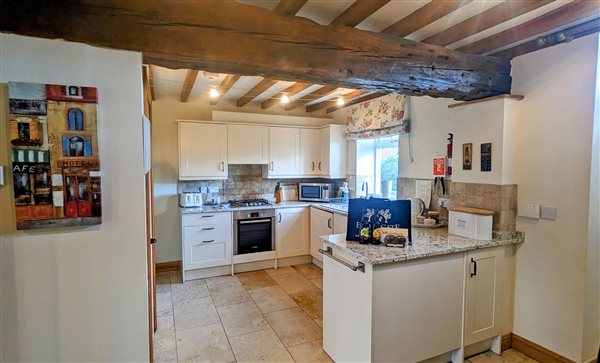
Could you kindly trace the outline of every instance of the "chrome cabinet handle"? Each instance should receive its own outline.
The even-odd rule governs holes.
[[[200,217],[205,218],[210,218],[215,216],[213,215],[203,215]]]
[[[211,243],[215,241],[214,239],[212,240],[203,240],[202,243]]]
[[[273,171],[274,169],[274,163],[272,160],[270,163],[270,170]]]
[[[332,259],[351,269],[353,271],[359,271],[365,273],[365,264],[361,262],[358,262],[358,266],[355,266],[350,264],[343,260],[338,258],[333,255],[333,252],[331,247],[327,247],[327,250],[319,249],[320,253],[328,256]]]
[[[330,217],[328,220],[328,228],[331,229],[332,228],[331,223],[331,222],[332,221]]]
[[[315,163],[313,160],[312,165],[312,171],[316,170],[315,169]]]
[[[214,227],[209,227],[207,228],[202,228],[203,231],[214,230]]]
[[[318,164],[318,168],[320,172],[321,170],[321,166],[322,162],[320,161]]]
[[[472,257],[471,259],[471,263],[473,266],[473,272],[470,273],[470,277],[473,277],[477,275],[477,261],[475,261]]]
[[[279,222],[280,224],[282,220],[282,216],[280,212],[279,214]]]
[[[224,172],[224,161],[222,161],[221,164],[221,171]]]

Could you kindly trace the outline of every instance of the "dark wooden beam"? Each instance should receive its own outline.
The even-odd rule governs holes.
[[[337,97],[333,98],[335,99],[323,101],[315,104],[309,105],[305,108],[307,113],[313,112],[324,108],[337,106]],[[368,92],[367,91],[357,90],[340,96],[344,98],[344,102],[350,102],[356,98],[361,96]]]
[[[346,103],[342,106],[335,106],[327,108],[326,112],[329,113],[336,111],[340,109],[344,108],[363,102],[367,101],[384,96],[385,95],[387,94],[384,93],[372,93],[365,96],[361,97],[360,97],[352,101]]]
[[[151,96],[151,100],[154,101],[155,99],[155,95],[153,77],[152,65],[148,65],[148,80],[150,91]]]
[[[215,98],[211,98],[209,102],[212,105],[216,105],[220,99],[220,98],[224,96],[234,84],[238,81],[241,76],[239,75],[228,74],[221,83],[219,87],[218,88],[219,96]]]
[[[305,4],[308,0],[280,0],[279,2],[273,10],[279,14],[291,16],[295,15]]]
[[[286,94],[291,97],[300,92],[314,85],[309,83],[296,82],[292,85],[283,91],[272,97],[262,102],[261,107],[263,109],[267,109],[275,104],[280,102],[281,97]]]
[[[360,23],[390,1],[391,0],[357,0],[329,24],[331,25],[340,25],[354,27]]]
[[[197,76],[199,72],[198,70],[188,70],[186,75],[180,96],[180,101],[183,102],[187,102],[187,101],[195,83]]]
[[[518,56],[559,44],[568,42],[587,35],[600,32],[600,18],[596,18],[591,20],[563,30],[537,38],[533,40],[529,41],[493,54],[495,56],[511,59]]]
[[[245,94],[236,101],[237,107],[242,107],[249,103],[255,98],[267,90],[278,82],[277,80],[273,80],[271,79],[265,78],[257,84]]]
[[[552,30],[598,14],[600,7],[600,1],[592,0],[576,0],[529,21],[491,36],[469,44],[459,48],[459,51],[470,53],[486,53],[534,36],[548,32]]]
[[[262,8],[229,1],[217,1],[208,6],[203,2],[187,1],[107,1],[70,2],[68,7],[63,2],[26,0],[8,0],[0,2],[0,31],[46,38],[58,38],[98,46],[142,52],[145,63],[172,68],[197,69],[212,72],[262,76],[266,78],[290,81],[311,82],[331,86],[380,92],[453,98],[459,100],[474,99],[510,92],[510,62],[501,59],[465,54],[441,47],[342,26],[323,26],[304,18],[284,16]]]
[[[288,104],[285,108],[286,111],[288,111],[307,104],[315,100],[330,94],[336,91],[338,87],[324,86],[307,95],[305,95],[301,98],[295,101]]]
[[[424,43],[446,46],[499,24],[553,2],[555,0],[510,0],[501,3],[487,10],[448,28],[423,40]]]
[[[432,1],[423,6],[399,21],[386,28],[382,32],[400,37],[404,37],[449,14],[462,6],[471,2],[473,0],[432,0]]]

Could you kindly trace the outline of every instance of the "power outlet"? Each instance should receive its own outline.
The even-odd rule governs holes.
[[[541,213],[540,216],[541,219],[550,220],[556,220],[557,218],[557,208],[551,207],[546,207],[542,206],[540,210]]]
[[[526,203],[519,203],[518,206],[518,216],[521,217],[531,218],[535,219],[539,219],[540,217],[540,205],[538,204]]]
[[[450,205],[450,200],[447,198],[440,198],[439,197],[438,202],[439,207],[446,208],[448,208]]]

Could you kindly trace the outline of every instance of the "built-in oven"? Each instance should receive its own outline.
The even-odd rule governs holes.
[[[335,184],[331,183],[298,183],[299,201],[329,202],[335,196]]]
[[[234,240],[233,249],[234,255],[239,255],[251,253],[270,251],[274,251],[275,247],[275,222],[274,224],[275,213],[274,209],[259,209],[257,210],[246,210],[234,212],[233,216],[234,222]]]

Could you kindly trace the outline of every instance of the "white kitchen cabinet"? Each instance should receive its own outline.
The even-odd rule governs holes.
[[[231,265],[232,261],[232,213],[201,213],[203,214],[182,215],[182,252],[183,270],[187,271],[202,268]]]
[[[179,144],[179,180],[186,180],[215,179],[226,179],[228,175],[227,140],[227,124],[190,122],[178,122]]]
[[[334,213],[333,218],[333,234],[346,234],[347,230],[347,220],[348,220],[347,216],[336,213]]]
[[[269,129],[267,126],[253,125],[248,125],[228,124],[228,136],[227,140],[228,146],[228,164],[268,164],[269,160]]]
[[[300,157],[300,138],[301,128],[275,127],[269,127],[269,163],[267,166],[267,177],[296,177],[301,174]]]
[[[320,145],[319,149],[320,157],[319,163],[317,166],[319,170],[319,175],[323,177],[334,178],[347,178],[347,138],[345,132],[345,126],[341,125],[329,125],[320,129]]]
[[[309,255],[308,221],[307,208],[281,208],[276,210],[276,224],[275,228],[276,242],[276,252],[277,258],[282,258],[306,255]]]
[[[505,247],[492,248],[472,251],[467,252],[467,261],[465,274],[466,284],[465,313],[465,346],[474,343],[502,334],[502,324],[504,320],[502,316],[504,283],[506,259],[505,255],[506,251]]]
[[[305,176],[317,176],[321,173],[318,168],[320,160],[320,137],[321,133],[319,129],[301,129],[301,148],[300,146],[301,154],[301,173]]]
[[[310,209],[310,253],[312,257],[320,261],[324,261],[322,255],[319,251],[322,245],[320,238],[320,236],[333,234],[333,213],[325,211],[312,207]]]

